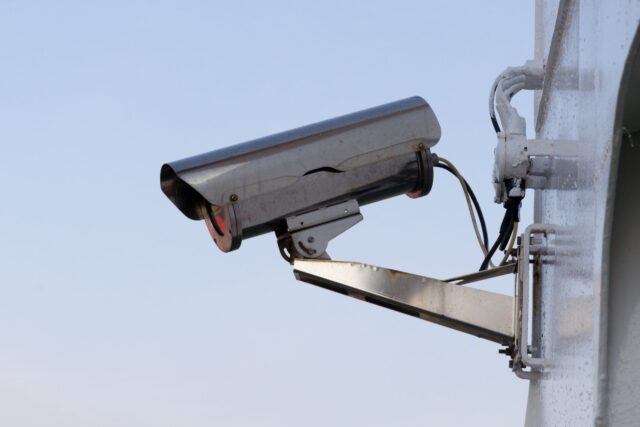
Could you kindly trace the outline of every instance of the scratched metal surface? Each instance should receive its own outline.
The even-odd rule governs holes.
[[[545,89],[536,95],[536,132],[538,138],[574,139],[583,147],[575,175],[561,178],[557,189],[544,191],[537,199],[536,210],[538,221],[562,225],[566,230],[558,237],[554,263],[542,267],[542,354],[553,363],[542,378],[531,382],[526,420],[528,426],[550,425],[577,426],[606,425],[607,386],[606,357],[608,252],[612,203],[611,179],[616,175],[616,157],[619,136],[615,132],[619,90],[628,54],[639,22],[640,2],[628,0],[587,1],[537,0],[536,23],[536,56],[545,60],[547,67]],[[556,25],[559,10],[566,12]],[[560,177],[563,171],[555,170]]]

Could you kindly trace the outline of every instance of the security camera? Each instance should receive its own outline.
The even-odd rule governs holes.
[[[161,167],[161,189],[184,215],[194,220],[205,220],[207,227],[217,246],[225,252],[237,249],[242,240],[269,232],[275,232],[282,255],[290,261],[294,258],[328,258],[326,247],[329,241],[362,219],[359,206],[404,194],[414,198],[428,194],[432,186],[433,166],[430,150],[439,140],[441,132],[438,120],[427,102],[418,96],[394,102],[166,164]]]
[[[518,311],[527,305],[528,242],[532,229],[528,228],[516,253],[518,258],[512,259],[517,235],[519,199],[511,194],[498,238],[490,248],[486,224],[477,198],[467,181],[451,161],[430,152],[441,136],[439,123],[428,103],[420,97],[413,97],[162,165],[161,187],[166,196],[189,218],[204,221],[217,246],[225,253],[239,248],[242,240],[269,232],[275,232],[280,253],[293,267],[295,276],[298,280],[502,344],[519,376],[533,378],[533,363],[541,363],[528,355],[526,313]],[[480,271],[440,280],[358,262],[331,260],[327,252],[328,242],[362,220],[360,206],[403,194],[413,198],[427,195],[432,188],[434,167],[443,169],[456,177],[463,191],[478,243],[484,256]],[[519,291],[512,296],[466,287],[462,285],[513,273],[518,273]],[[491,266],[492,255],[504,246],[505,255],[496,267]],[[520,161],[523,156],[518,149],[505,152]],[[532,173],[540,169],[531,160],[527,172]],[[518,163],[503,161],[509,167],[516,168]],[[523,359],[532,370],[523,371]]]

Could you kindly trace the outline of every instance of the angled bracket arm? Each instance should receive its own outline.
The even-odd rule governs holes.
[[[299,280],[390,309],[397,311],[508,346],[513,344],[515,333],[515,298],[511,296],[465,287],[431,278],[356,262],[301,259],[293,259],[295,277]],[[513,272],[513,265],[503,271]],[[459,281],[460,277],[449,280]]]

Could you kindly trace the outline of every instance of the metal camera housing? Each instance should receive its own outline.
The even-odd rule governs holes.
[[[430,149],[438,142],[441,132],[438,120],[427,102],[418,96],[387,104],[166,164],[161,167],[161,189],[186,217],[196,220],[204,219],[217,247],[226,252],[237,249],[243,239],[274,231],[281,241],[286,241],[291,232],[336,221],[351,217],[341,228],[349,227],[362,218],[357,207],[402,194],[417,198],[430,192],[433,176]],[[312,258],[323,256],[326,243],[306,235],[306,247],[294,246],[290,241],[280,245],[293,254]],[[340,234],[339,228],[328,233]]]

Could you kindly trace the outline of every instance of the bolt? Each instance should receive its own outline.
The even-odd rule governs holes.
[[[230,201],[232,202],[236,202],[239,198],[237,194],[233,193],[232,193],[229,198]]]
[[[499,348],[498,353],[507,355],[508,356],[513,356],[514,354],[513,348],[511,347],[505,347],[507,348],[500,349]]]
[[[307,240],[309,244],[310,243],[313,243],[315,240],[313,236],[309,236]]]

